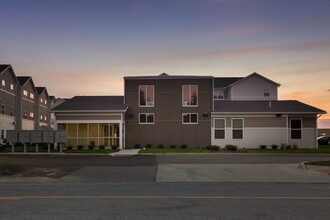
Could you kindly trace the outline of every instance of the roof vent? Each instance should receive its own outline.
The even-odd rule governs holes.
[[[159,76],[163,77],[168,76],[170,76],[166,73],[164,72],[159,75]]]

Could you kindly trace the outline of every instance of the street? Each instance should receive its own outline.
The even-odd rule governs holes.
[[[187,166],[191,164],[205,166],[213,165],[218,166],[232,164],[236,166],[240,165],[239,161],[244,161],[243,168],[248,162],[250,166],[267,166],[267,161],[271,161],[271,165],[284,163],[295,167],[299,161],[329,159],[326,155],[303,156],[291,155],[287,156],[249,155],[173,155],[169,156],[159,155],[124,157],[95,156],[87,155],[82,156],[68,155],[0,155],[0,165],[23,166],[33,170],[40,169],[65,170],[64,176],[53,178],[42,176],[27,176],[16,174],[12,176],[2,176],[0,183],[0,219],[327,219],[330,214],[329,206],[330,202],[330,183],[279,182],[275,183],[269,182],[167,182],[157,181],[159,166],[169,166],[175,164]],[[314,172],[325,178],[330,178],[329,174]],[[199,165],[198,161],[204,162]]]

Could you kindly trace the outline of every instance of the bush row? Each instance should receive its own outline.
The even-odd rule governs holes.
[[[278,149],[280,147],[281,150],[299,149],[298,148],[297,144],[288,144],[282,143],[280,146],[275,144],[270,145],[270,148],[274,150]],[[268,146],[266,145],[259,145],[259,149],[263,150],[268,148]]]

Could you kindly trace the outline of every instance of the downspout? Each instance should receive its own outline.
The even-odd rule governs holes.
[[[286,137],[287,141],[286,139],[286,145],[290,144],[289,143],[289,124],[288,115],[286,115],[286,135],[287,139]]]

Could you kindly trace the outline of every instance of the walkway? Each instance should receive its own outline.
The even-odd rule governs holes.
[[[114,153],[109,154],[109,155],[114,156],[130,156],[137,155],[140,149],[123,149],[119,151]]]

